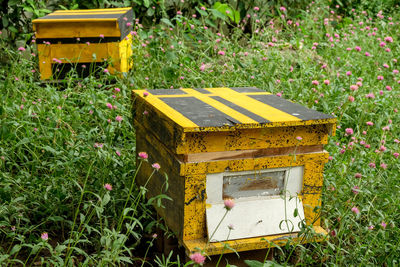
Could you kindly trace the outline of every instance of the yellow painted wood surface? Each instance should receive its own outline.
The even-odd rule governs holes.
[[[98,37],[102,34],[108,37],[120,37],[121,33],[119,27],[118,22],[114,19],[99,21],[95,23],[83,19],[69,20],[67,24],[65,21],[60,21],[59,19],[53,20],[51,26],[46,23],[34,23],[33,25],[35,33],[36,38],[40,39],[53,38],[73,38],[94,37]],[[49,21],[48,19],[45,21]]]
[[[323,179],[323,168],[325,163],[328,159],[328,152],[297,154],[295,159],[293,155],[283,156],[276,156],[250,159],[224,160],[196,163],[182,163],[180,176],[185,177],[185,191],[185,199],[184,228],[183,232],[184,240],[203,238],[206,233],[205,202],[206,195],[204,195],[204,199],[200,197],[193,198],[200,194],[204,188],[207,174],[225,172],[228,168],[231,172],[248,171],[255,171],[264,169],[300,166],[304,166],[303,183],[302,191],[300,197],[302,198],[306,223],[316,226],[320,226],[319,212],[314,210],[315,207],[320,205]],[[197,187],[191,184],[196,181]],[[198,211],[203,208],[203,212]],[[186,200],[186,194],[189,196]],[[197,229],[203,229],[201,232]]]
[[[113,74],[120,70],[121,68],[121,61],[120,56],[119,43],[111,42],[109,43],[107,43],[107,49],[108,57],[110,61],[110,63],[108,66],[108,68],[111,74]]]
[[[198,252],[206,248],[205,251],[206,255],[215,255],[223,253],[231,253],[235,252],[229,249],[224,249],[225,243],[227,244],[237,252],[262,249],[273,247],[272,243],[279,246],[284,246],[290,239],[290,244],[302,244],[312,242],[320,242],[325,240],[328,238],[327,233],[322,227],[318,226],[313,226],[315,233],[314,233],[308,237],[298,236],[295,234],[283,234],[259,237],[243,239],[233,240],[231,241],[211,243],[207,246],[207,239],[201,239],[187,240],[183,241],[183,246],[185,247],[187,255],[189,255],[195,252]]]
[[[67,10],[66,12],[62,12],[56,11],[47,15],[48,16],[52,17],[52,16],[56,17],[61,15],[64,16],[68,16],[85,15],[104,14],[122,14],[126,13],[127,10],[115,10],[111,9],[110,11],[104,12],[92,12],[89,10]],[[46,20],[47,22],[47,19],[39,19],[35,22],[39,21],[43,23],[45,23]],[[96,20],[102,19],[100,18],[96,18]],[[68,20],[68,17],[64,19]]]
[[[132,53],[131,45],[132,41],[132,36],[130,33],[125,39],[120,42],[97,43],[85,44],[80,43],[76,44],[52,44],[48,45],[42,44],[38,44],[39,67],[42,80],[50,79],[52,75],[52,70],[51,66],[54,58],[59,60],[63,63],[83,63],[102,62],[106,60],[110,61],[109,69],[112,74],[116,72],[128,72],[132,65],[131,57]]]
[[[207,199],[206,190],[206,176],[201,174],[199,175],[192,175],[184,177],[185,185],[185,196],[184,211],[183,232],[182,240],[189,240],[194,239],[203,238],[207,235],[206,228],[206,197]]]
[[[53,12],[56,13],[60,13],[64,14],[71,13],[85,13],[89,12],[92,14],[96,12],[105,14],[110,13],[125,11],[123,13],[130,10],[132,8],[130,7],[125,7],[123,8],[113,8],[97,9],[93,9],[75,10],[57,10]]]
[[[39,64],[39,68],[41,80],[43,80],[50,79],[52,75],[52,70],[51,63],[52,65],[51,51],[50,46],[43,44],[38,44],[37,46],[38,50]]]
[[[122,72],[127,72],[132,68],[133,62],[131,57],[133,53],[132,48],[132,36],[133,35],[129,34],[120,42],[119,43],[119,53],[120,67],[119,71]]]
[[[56,58],[62,61],[62,63],[88,62],[101,62],[108,59],[110,51],[109,51],[108,47],[110,43],[91,43],[90,45],[84,44],[53,44],[49,45],[49,49],[51,52],[51,58]]]
[[[289,147],[299,145],[304,146],[324,144],[328,143],[328,137],[331,125],[323,124],[308,126],[273,127],[263,128],[238,129],[231,132],[197,132],[185,133],[181,142],[176,145],[176,154],[183,154],[209,152],[228,151],[251,149],[273,148],[282,147]],[[300,143],[296,138],[297,136],[303,137]]]
[[[151,160],[157,161],[161,164],[162,168],[169,176],[169,181],[175,186],[165,193],[173,199],[174,206],[167,209],[157,209],[160,215],[165,218],[171,228],[178,234],[178,238],[185,240],[200,239],[206,237],[206,199],[207,197],[205,189],[206,183],[206,174],[224,172],[228,169],[233,172],[248,171],[295,166],[304,166],[303,181],[303,186],[300,196],[303,202],[306,223],[316,226],[320,225],[319,215],[318,211],[314,211],[315,207],[320,205],[320,200],[323,182],[323,167],[328,158],[328,152],[297,154],[295,159],[293,155],[273,156],[259,158],[255,158],[228,160],[219,160],[207,162],[195,163],[184,163],[179,161],[151,132],[136,124],[137,134],[137,152],[144,151],[148,152],[151,156]],[[150,196],[155,196],[159,191],[155,185],[149,192]],[[138,177],[147,177],[150,171],[149,169],[146,174],[140,172]],[[139,184],[143,185],[146,178],[138,178]],[[176,216],[177,208],[182,217]]]

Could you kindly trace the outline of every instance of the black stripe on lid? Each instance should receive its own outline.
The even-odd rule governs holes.
[[[296,103],[293,103],[275,95],[248,95],[248,96],[268,105],[280,110],[298,118],[302,120],[310,120],[327,119],[334,118],[333,116],[322,113],[305,107]]]
[[[266,92],[255,87],[231,87],[229,88],[237,92],[242,93],[259,92]]]
[[[121,34],[121,40],[126,36],[128,35],[131,30],[132,32],[133,26],[133,10],[132,8],[130,9],[118,19],[118,22]],[[128,22],[132,25],[130,26],[127,25]]]
[[[59,43],[64,44],[69,44],[88,43],[86,42],[93,43],[101,43],[118,42],[122,40],[124,38],[118,37],[106,37],[102,38],[98,37],[80,37],[79,39],[77,38],[40,38],[36,39],[36,43],[38,44],[42,44],[46,42],[50,42],[50,44],[55,44]]]
[[[219,96],[211,96],[211,98],[212,98],[233,109],[250,118],[258,122],[259,123],[269,123],[270,121],[258,115],[253,113],[248,110],[229,101]]]
[[[64,15],[60,13],[53,13],[52,15],[48,15],[39,19],[43,20],[50,19],[55,20],[59,20],[78,19],[117,19],[124,15],[124,14],[119,13],[109,14],[95,14],[69,15]]]
[[[160,97],[161,100],[174,109],[190,120],[194,123],[201,127],[215,127],[232,126],[236,124],[240,124],[240,122],[202,101],[194,97],[188,97],[182,98],[178,97],[166,98]]]
[[[176,95],[187,94],[187,93],[180,89],[150,89],[152,90],[147,90],[150,94],[155,95]]]
[[[192,90],[194,90],[203,94],[210,94],[212,93],[202,88],[195,88]]]
[[[57,10],[50,14],[61,14],[80,13],[91,13],[96,14],[101,13],[105,14],[110,13],[119,13],[123,14],[125,10],[126,13],[127,11],[128,13],[129,9],[124,10],[120,10],[113,8],[109,8],[104,10],[96,9],[90,9],[84,10],[86,9],[74,10]]]
[[[76,14],[78,15],[63,15],[62,12],[52,13],[52,15],[49,15],[39,18],[39,20],[60,20],[61,23],[68,23],[68,19],[104,19],[111,18],[116,19],[121,33],[120,40],[126,37],[132,29],[133,25],[133,10],[129,9],[124,13],[116,13],[112,14],[108,13],[99,13],[87,12],[92,14],[82,15]],[[130,25],[129,27],[127,24],[128,22]],[[99,32],[98,35],[103,34]],[[95,21],[91,22],[95,24]]]

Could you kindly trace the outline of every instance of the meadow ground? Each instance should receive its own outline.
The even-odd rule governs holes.
[[[144,256],[145,249],[153,244],[155,227],[164,227],[152,211],[151,204],[142,197],[141,190],[132,183],[136,169],[135,132],[131,124],[131,90],[135,89],[254,86],[322,112],[336,115],[338,122],[336,136],[330,138],[327,148],[331,156],[325,170],[321,211],[322,223],[331,236],[325,242],[276,250],[274,261],[281,264],[314,265],[366,265],[395,266],[400,264],[400,157],[400,99],[400,78],[399,13],[376,13],[354,10],[344,17],[337,13],[336,6],[327,7],[327,2],[322,1],[310,5],[296,16],[287,18],[287,7],[276,8],[275,17],[265,17],[263,8],[253,7],[237,26],[227,16],[218,18],[207,8],[198,8],[195,14],[177,14],[149,28],[143,28],[139,21],[135,22],[133,68],[125,78],[119,78],[102,69],[98,75],[75,81],[72,74],[63,86],[40,83],[34,43],[13,49],[8,46],[6,32],[0,34],[2,64],[0,70],[0,265],[34,264],[63,265],[102,265],[145,261],[153,266],[162,265],[161,260]],[[172,261],[169,266],[178,265]]]

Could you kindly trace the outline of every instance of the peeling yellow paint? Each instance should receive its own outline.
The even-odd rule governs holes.
[[[319,226],[314,226],[314,233],[310,233],[310,236],[307,237],[303,236],[299,236],[296,234],[283,234],[259,237],[242,239],[221,242],[209,243],[207,246],[207,239],[202,239],[186,240],[182,242],[186,250],[187,255],[203,250],[209,256],[223,253],[229,253],[253,250],[269,248],[270,247],[274,247],[274,245],[280,246],[284,246],[288,242],[293,245],[298,244],[302,244],[312,242],[320,242],[328,238],[327,233],[323,228]],[[226,249],[225,244],[230,245],[228,246],[234,250]]]
[[[63,63],[81,63],[102,62],[105,60],[110,60],[110,64],[108,67],[112,74],[116,71],[123,72],[128,72],[132,65],[129,61],[130,57],[132,54],[131,48],[132,36],[128,34],[127,38],[120,42],[98,43],[91,44],[89,45],[80,43],[76,44],[52,44],[48,45],[42,44],[38,44],[39,66],[42,80],[50,79],[53,73],[51,65],[53,63],[53,58],[56,58]],[[94,59],[93,55],[97,55]]]
[[[185,180],[185,204],[183,234],[183,240],[188,240],[202,238],[206,235],[205,199],[201,197],[201,193],[205,188],[206,176],[207,174],[224,172],[228,169],[233,172],[287,167],[304,166],[303,181],[302,191],[300,195],[304,208],[305,219],[307,223],[316,226],[320,225],[319,213],[315,209],[320,203],[323,179],[323,168],[328,159],[328,152],[319,153],[297,154],[296,158],[292,155],[230,160],[220,160],[207,162],[191,163],[182,163],[180,169],[180,174]]]
[[[229,88],[207,89],[210,94],[189,88],[181,90],[181,94],[153,94],[149,90],[147,96],[143,95],[143,90],[133,90],[135,113],[135,127],[142,130],[138,131],[137,144],[142,150],[148,148],[150,157],[155,160],[161,156],[170,175],[169,179],[174,181],[183,192],[176,197],[169,192],[174,201],[179,202],[178,211],[164,210],[158,213],[165,215],[188,254],[200,249],[204,249],[207,243],[206,210],[212,204],[206,204],[206,179],[208,174],[227,172],[255,171],[267,169],[303,166],[303,185],[299,196],[303,204],[305,220],[319,235],[300,237],[293,233],[235,240],[226,242],[232,248],[239,251],[267,248],[273,243],[280,246],[285,245],[289,239],[295,243],[316,242],[326,239],[326,231],[320,227],[320,215],[317,208],[321,203],[321,194],[323,183],[323,169],[329,154],[322,150],[322,145],[327,144],[329,134],[334,134],[336,119],[332,118],[317,120],[301,120],[286,113],[265,105],[247,96],[254,94],[269,94],[265,92],[252,92],[240,93]],[[184,98],[191,96],[241,122],[232,126],[210,127],[200,127],[182,114],[162,101],[162,97],[180,97]],[[196,153],[235,151],[245,151],[249,149],[261,149],[311,146],[320,145],[321,149],[315,152],[275,155],[266,155],[242,158],[226,158],[206,161],[184,162],[183,158],[189,154]],[[237,104],[264,118],[268,118],[272,123],[256,123],[248,116],[218,102],[211,96],[218,96]],[[224,248],[224,243],[210,243],[205,252],[209,255],[220,254]],[[296,136],[302,136],[302,141],[297,140]]]
[[[102,62],[107,59],[110,63],[108,67],[111,73],[119,72],[126,73],[133,66],[129,59],[132,54],[131,44],[133,37],[129,34],[123,38],[121,38],[122,33],[119,25],[119,21],[123,15],[131,11],[131,8],[119,8],[116,9],[76,10],[55,11],[43,18],[33,20],[33,27],[37,40],[52,40],[49,44],[38,43],[39,68],[42,80],[50,79],[53,75],[52,70],[53,58],[59,59],[63,63],[83,63]],[[75,38],[95,38],[99,41],[94,41],[87,45],[86,43],[72,42]],[[108,42],[100,37],[101,35],[105,38],[112,37],[117,39],[112,42]],[[101,15],[115,14],[116,18],[102,18]],[[97,15],[93,18],[84,18],[88,15]]]

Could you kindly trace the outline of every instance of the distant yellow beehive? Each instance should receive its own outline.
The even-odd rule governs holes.
[[[116,71],[123,72],[127,72],[131,67],[132,63],[128,61],[132,53],[131,45],[132,39],[130,32],[132,28],[133,12],[131,8],[112,8],[108,9],[72,10],[59,10],[38,19],[33,20],[33,26],[36,36],[36,42],[38,47],[39,65],[42,80],[58,77],[63,72],[71,65],[88,74],[91,63],[100,63],[106,60],[110,65],[107,67],[112,74]]]
[[[221,254],[225,243],[237,251],[242,251],[266,248],[270,242],[280,245],[284,245],[289,237],[298,242],[320,241],[326,232],[320,225],[319,213],[315,208],[321,204],[320,200],[323,182],[323,169],[329,154],[323,150],[323,145],[328,143],[328,134],[334,134],[336,118],[301,106],[256,88],[207,88],[205,89],[183,89],[147,90],[145,96],[143,90],[134,90],[134,123],[137,135],[137,152],[144,151],[148,153],[150,162],[159,162],[169,178],[169,187],[166,193],[173,201],[163,201],[164,208],[157,208],[158,213],[175,233],[188,254],[206,247],[205,251],[208,255]],[[148,198],[161,194],[165,179],[161,173],[156,173],[148,183]],[[311,226],[320,237],[307,238],[297,237],[302,221]],[[144,164],[137,175],[139,184],[144,185],[152,170],[150,164]],[[217,230],[217,226],[224,214],[224,199],[234,199],[236,205],[227,215]],[[228,228],[232,223],[234,230]],[[225,249],[225,253],[233,251]]]

